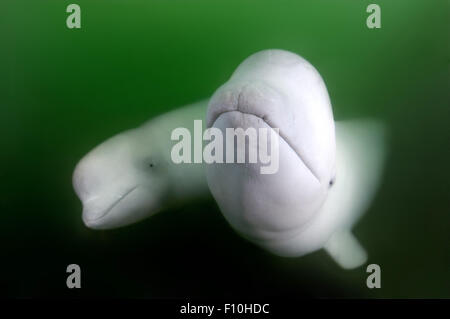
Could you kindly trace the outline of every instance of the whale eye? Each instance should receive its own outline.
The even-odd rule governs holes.
[[[149,167],[153,168],[154,164],[152,162],[151,164],[150,162]]]
[[[330,179],[329,183],[329,187],[333,186],[333,185],[335,182],[335,177],[332,177],[334,178]]]

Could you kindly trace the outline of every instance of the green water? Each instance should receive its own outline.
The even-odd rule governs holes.
[[[248,0],[94,1],[78,0],[82,13],[82,29],[70,30],[65,26],[66,6],[74,1],[6,1],[0,3],[0,72],[1,182],[0,203],[1,275],[2,295],[13,297],[60,296],[183,297],[191,296],[390,297],[450,297],[449,104],[449,1],[378,0],[381,10],[382,28],[370,30],[365,25],[367,5],[374,1],[352,0],[278,1]],[[71,175],[75,164],[85,153],[105,139],[121,131],[138,125],[154,115],[209,96],[225,81],[240,62],[252,53],[266,48],[279,48],[293,51],[308,59],[321,73],[328,87],[336,119],[378,117],[388,125],[390,150],[383,183],[369,211],[354,230],[369,253],[369,263],[378,263],[382,270],[382,289],[370,290],[365,287],[366,269],[347,271],[340,270],[322,251],[297,259],[284,259],[269,255],[241,239],[229,227],[212,201],[194,204],[162,214],[136,225],[113,231],[90,231],[81,222],[81,205],[71,187]],[[71,263],[79,263],[83,272],[83,289],[70,292],[65,286],[65,267]]]

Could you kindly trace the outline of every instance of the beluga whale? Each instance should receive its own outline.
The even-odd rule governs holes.
[[[371,119],[335,121],[328,92],[321,75],[308,61],[296,54],[288,51],[274,49],[261,51],[250,56],[241,63],[226,83],[219,87],[210,99],[198,102],[155,117],[138,127],[116,135],[97,146],[79,161],[73,175],[73,186],[83,205],[82,218],[86,226],[93,229],[111,229],[132,224],[179,203],[212,195],[226,220],[238,234],[262,248],[278,256],[298,257],[323,249],[343,268],[352,269],[366,263],[367,253],[351,230],[369,207],[381,182],[386,151],[385,126],[378,121]],[[178,127],[194,131],[194,120],[203,120],[204,127],[224,132],[230,128],[241,128],[245,133],[250,128],[276,131],[267,140],[268,144],[274,143],[273,136],[277,137],[278,164],[275,173],[261,174],[264,163],[256,162],[175,163],[171,157],[171,132]],[[234,153],[253,147],[246,138],[244,144],[233,143]],[[224,150],[231,141],[225,138]]]
[[[252,55],[242,62],[234,72],[229,80],[216,91],[210,100],[207,111],[206,124],[224,131],[228,128],[259,128],[278,129],[279,170],[273,174],[260,174],[261,163],[206,164],[207,181],[213,196],[227,221],[241,235],[257,245],[279,256],[298,257],[324,248],[341,267],[349,269],[362,265],[367,260],[367,253],[352,232],[352,228],[361,215],[366,211],[380,182],[385,153],[384,126],[375,120],[358,120],[335,122],[329,97],[324,81],[318,71],[305,59],[293,53],[282,50],[265,50]],[[242,147],[254,147],[246,140],[246,144],[233,144],[236,152]]]

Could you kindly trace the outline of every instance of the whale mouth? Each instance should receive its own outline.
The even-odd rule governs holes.
[[[263,86],[261,87],[245,84],[241,87],[229,89],[221,92],[215,100],[212,98],[208,105],[207,120],[207,126],[212,127],[219,117],[227,113],[234,112],[238,112],[244,115],[251,115],[256,117],[272,129],[279,128],[279,137],[295,152],[299,159],[306,167],[317,181],[321,183],[320,176],[313,164],[304,155],[301,149],[295,146],[294,142],[280,125],[275,124],[279,122],[271,116],[271,112],[263,112],[259,106],[266,103],[272,111],[277,109],[277,105],[286,103],[279,91],[264,82],[257,84]],[[249,101],[249,97],[257,100],[255,101]]]
[[[86,214],[84,210],[83,214],[83,218],[88,222],[94,222],[106,216],[114,208],[129,195],[135,190],[139,187],[136,185],[131,188],[125,192],[121,195],[112,203],[104,210],[99,214]]]
[[[279,132],[279,138],[283,140],[294,152],[300,160],[310,172],[313,177],[320,183],[320,179],[318,175],[315,171],[310,163],[304,160],[304,156],[301,155],[299,151],[295,148],[287,136],[283,132],[280,127]],[[254,116],[259,119],[265,124],[272,129],[276,127],[269,121],[267,115],[261,116],[253,112],[244,112],[238,109],[236,110],[229,110],[231,111],[226,110],[216,114],[212,119],[212,126],[220,116],[226,114],[235,112],[244,115],[249,115]]]

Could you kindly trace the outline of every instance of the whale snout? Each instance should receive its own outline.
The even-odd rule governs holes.
[[[133,223],[143,218],[150,212],[155,210],[155,198],[152,194],[152,190],[140,183],[138,177],[133,174],[123,174],[118,170],[109,170],[107,172],[89,163],[86,166],[83,159],[75,170],[73,180],[74,189],[82,203],[82,219],[85,225],[92,229],[108,229],[120,227]]]
[[[109,196],[95,196],[83,201],[83,207],[82,218],[87,227],[94,228],[101,228],[101,226],[107,223],[110,223],[111,216],[115,209],[121,209],[117,207],[124,204],[122,203],[131,197],[131,193],[137,189],[137,186],[135,186],[126,191],[121,192],[117,192],[117,195]]]

